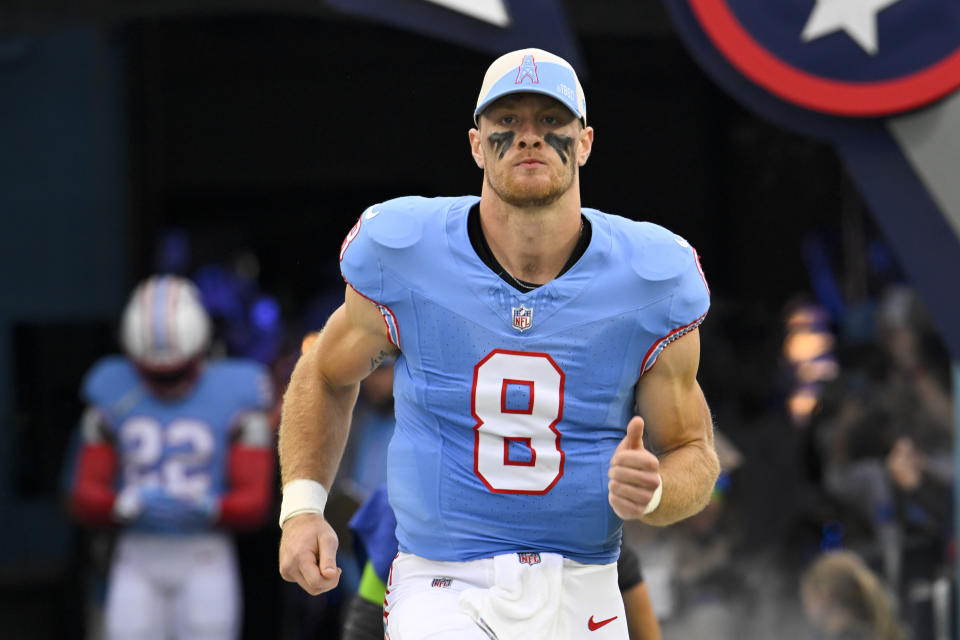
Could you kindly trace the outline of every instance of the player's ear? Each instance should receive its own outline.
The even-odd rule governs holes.
[[[591,152],[594,136],[594,131],[592,127],[585,127],[580,131],[579,142],[577,153],[577,158],[578,166],[584,166]]]
[[[479,168],[484,168],[484,163],[483,152],[481,146],[481,140],[479,131],[475,128],[471,128],[468,133],[471,150],[471,153],[476,163]]]

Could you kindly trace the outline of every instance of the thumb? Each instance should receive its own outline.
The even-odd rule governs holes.
[[[638,450],[644,448],[642,440],[644,429],[644,421],[642,417],[638,416],[634,416],[627,425],[627,432],[620,445],[627,449]]]
[[[335,537],[321,535],[318,537],[319,559],[318,564],[320,571],[324,578],[334,578],[339,572],[336,563],[337,542]]]

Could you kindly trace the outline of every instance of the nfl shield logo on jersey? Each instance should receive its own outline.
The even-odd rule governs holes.
[[[539,553],[529,552],[518,552],[518,559],[520,564],[526,564],[533,565],[540,564],[541,560]]]
[[[526,308],[523,304],[520,308],[512,307],[512,327],[522,332],[528,329],[532,326],[532,318],[533,308]]]

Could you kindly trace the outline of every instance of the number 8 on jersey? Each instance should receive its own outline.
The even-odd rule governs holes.
[[[474,471],[491,492],[497,493],[542,494],[550,491],[563,474],[564,453],[561,447],[561,434],[557,427],[563,413],[564,373],[549,354],[494,349],[474,367],[472,399],[472,415],[476,420],[474,446]]]

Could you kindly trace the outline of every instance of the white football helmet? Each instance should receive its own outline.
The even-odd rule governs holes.
[[[121,343],[128,356],[142,369],[155,372],[173,371],[185,367],[205,354],[211,340],[211,320],[202,303],[198,289],[191,281],[175,275],[151,276],[136,287],[123,313],[121,328]]]

